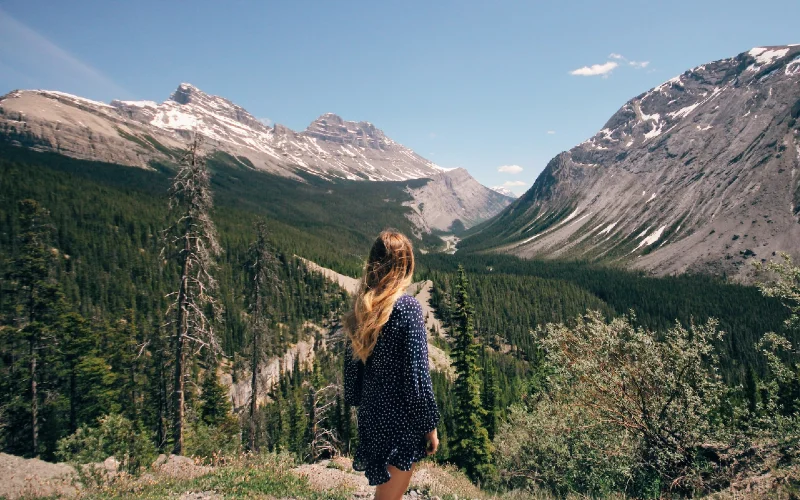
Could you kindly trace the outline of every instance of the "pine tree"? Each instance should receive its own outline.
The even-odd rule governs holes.
[[[744,387],[744,392],[747,399],[747,403],[748,409],[753,416],[758,415],[760,406],[762,402],[761,395],[759,389],[759,378],[754,368],[750,367],[746,373]]]
[[[308,421],[309,403],[308,394],[304,394],[303,387],[299,385],[292,387],[292,391],[288,418],[290,431],[289,436],[289,449],[302,458],[305,453],[306,434],[308,426]]]
[[[165,232],[165,254],[177,264],[180,270],[180,281],[176,291],[168,295],[171,300],[167,313],[170,325],[175,329],[174,348],[174,379],[173,452],[179,455],[183,453],[186,396],[185,391],[185,379],[187,371],[187,351],[194,346],[194,354],[207,347],[214,355],[221,350],[212,324],[213,318],[208,317],[207,312],[210,307],[213,312],[217,305],[214,296],[218,285],[212,274],[215,267],[213,257],[221,251],[217,239],[216,230],[210,216],[213,204],[209,172],[199,150],[200,144],[197,136],[183,158],[170,189],[170,208],[173,219],[172,224]]]
[[[215,362],[206,371],[202,386],[200,414],[203,421],[210,426],[218,426],[226,422],[232,414],[232,406],[226,388],[220,383],[216,373],[217,369]]]
[[[28,422],[30,437],[28,450],[34,457],[40,454],[40,405],[43,399],[39,386],[42,376],[41,370],[48,366],[40,366],[39,361],[46,357],[46,350],[52,349],[55,341],[53,329],[57,322],[57,315],[63,306],[60,288],[52,277],[53,264],[53,253],[49,246],[53,230],[49,218],[49,212],[34,200],[27,199],[18,202],[19,218],[19,233],[17,237],[18,254],[15,260],[11,263],[9,277],[12,284],[14,299],[13,322],[16,336],[24,346],[23,351],[19,352],[18,359],[27,361],[27,374],[20,370],[21,379],[25,381],[27,386]]]
[[[61,354],[63,358],[64,368],[67,387],[67,395],[69,402],[69,433],[77,431],[79,420],[79,410],[81,406],[81,393],[79,392],[78,381],[80,374],[79,368],[83,359],[93,353],[92,335],[84,319],[79,313],[70,312],[63,315],[60,321],[59,341]]]
[[[114,347],[110,352],[111,363],[117,379],[119,396],[123,415],[132,422],[140,421],[140,415],[142,378],[144,369],[142,355],[144,348],[144,343],[140,338],[140,332],[136,324],[135,313],[132,309],[128,309],[112,331],[111,343]]]
[[[484,422],[486,411],[482,406],[480,369],[478,365],[479,346],[474,339],[473,317],[474,313],[468,292],[469,283],[463,267],[459,266],[454,299],[454,310],[452,315],[453,333],[455,341],[451,354],[456,375],[453,392],[455,400],[454,419],[454,434],[450,441],[451,456],[458,465],[466,470],[469,476],[476,480],[481,480],[491,476],[493,472],[491,462],[493,449]]]
[[[258,391],[257,375],[265,354],[264,340],[268,337],[271,317],[275,309],[272,302],[280,291],[281,285],[278,275],[278,261],[274,255],[269,239],[269,233],[265,220],[260,220],[255,223],[256,239],[251,245],[248,252],[248,260],[246,265],[248,274],[247,305],[249,316],[249,320],[251,360],[251,393],[249,411],[248,448],[252,452],[258,449],[256,434]]]
[[[482,405],[485,411],[485,425],[488,435],[489,440],[493,440],[497,429],[498,416],[499,410],[499,389],[496,371],[491,359],[487,357],[485,363],[482,397]]]

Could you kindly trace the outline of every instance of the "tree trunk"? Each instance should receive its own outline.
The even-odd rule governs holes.
[[[77,397],[76,384],[76,370],[75,361],[70,361],[70,373],[69,390],[70,394],[69,398],[70,402],[70,430],[73,434],[77,429],[77,420],[76,401]]]
[[[183,324],[183,314],[179,312],[179,317],[178,338],[176,339],[175,358],[175,373],[174,402],[175,408],[173,433],[174,441],[173,453],[176,455],[181,455],[183,451],[183,428],[185,408],[184,381],[183,370],[185,359],[185,351],[184,346],[185,340]]]
[[[175,411],[173,432],[174,440],[173,454],[182,456],[183,448],[183,428],[185,413],[185,396],[184,392],[185,386],[184,376],[186,329],[186,288],[188,284],[188,256],[190,249],[190,242],[187,235],[185,242],[181,280],[177,303],[176,337],[175,358],[175,375],[174,398]]]
[[[158,401],[157,422],[158,426],[157,433],[158,450],[163,452],[167,438],[166,423],[168,412],[167,405],[168,407],[167,396],[168,392],[167,387],[167,378],[165,372],[165,366],[166,360],[163,356],[163,354],[159,354],[158,361]],[[163,344],[159,344],[159,349],[163,349]]]
[[[249,415],[249,425],[248,448],[251,451],[256,451],[256,424],[255,420],[257,411],[257,390],[258,386],[257,381],[258,367],[260,355],[260,332],[258,327],[254,328],[253,348],[251,368],[252,372],[251,383],[251,401]]]
[[[37,369],[37,362],[35,344],[33,336],[30,339],[30,368],[31,390],[31,418],[32,430],[32,453],[34,457],[38,457],[38,406]]]

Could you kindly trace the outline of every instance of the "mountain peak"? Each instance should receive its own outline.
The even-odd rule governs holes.
[[[518,195],[509,189],[504,186],[500,185],[502,186],[494,186],[490,188],[492,190],[507,197],[516,199],[520,196]]]
[[[195,96],[203,96],[210,97],[192,84],[188,83],[181,83],[171,95],[169,99],[180,104],[189,104]]]

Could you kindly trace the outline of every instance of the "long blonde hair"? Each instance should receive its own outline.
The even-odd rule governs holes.
[[[371,249],[359,290],[354,300],[352,310],[344,317],[344,327],[351,342],[354,359],[366,360],[372,352],[377,342],[381,330],[390,317],[395,302],[404,292],[411,282],[415,264],[412,245],[407,237],[395,230],[387,229],[380,233]]]

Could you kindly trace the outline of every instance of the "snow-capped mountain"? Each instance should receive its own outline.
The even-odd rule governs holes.
[[[744,264],[750,259],[770,259],[781,251],[800,254],[800,45],[755,48],[738,56],[701,65],[669,80],[627,102],[594,137],[552,159],[529,190],[477,235],[462,242],[460,248],[494,248],[526,257],[561,257],[620,262],[661,274],[691,271],[709,271],[745,278],[750,268]]]
[[[267,126],[241,107],[224,98],[207,94],[185,82],[165,102],[115,100],[108,104],[54,91],[30,90],[14,91],[0,98],[0,133],[19,143],[76,157],[146,167],[151,160],[167,159],[196,132],[204,137],[209,146],[249,160],[255,167],[283,175],[293,176],[302,171],[326,178],[343,178],[357,180],[402,180],[429,177],[441,171],[436,165],[390,139],[371,123],[346,121],[332,113],[322,115],[303,132],[295,132],[281,125]]]
[[[492,217],[510,203],[511,199],[497,194],[477,182],[464,169],[455,175],[427,160],[408,148],[392,140],[371,123],[347,121],[332,113],[323,114],[300,133],[281,125],[268,126],[239,106],[224,98],[207,94],[185,82],[164,102],[115,100],[107,104],[56,91],[32,90],[14,91],[0,98],[0,139],[17,145],[79,158],[147,168],[152,161],[174,161],[180,158],[182,150],[195,133],[204,138],[204,149],[225,151],[244,166],[299,179],[301,173],[311,174],[330,180],[341,179],[383,181],[402,181],[425,178],[430,180],[408,192],[414,197],[409,215],[422,231],[446,230],[456,218],[467,227]],[[435,192],[438,198],[434,201],[429,194]]]
[[[509,189],[503,186],[496,186],[489,188],[492,190],[505,196],[512,198],[518,198],[519,196]]]

